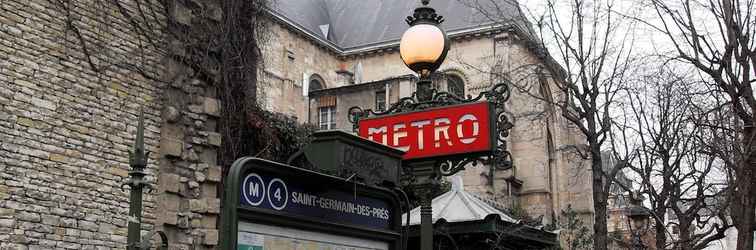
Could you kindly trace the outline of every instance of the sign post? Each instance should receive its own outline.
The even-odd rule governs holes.
[[[366,250],[398,250],[401,243],[399,201],[395,194],[387,189],[350,182],[340,178],[252,157],[245,157],[236,161],[232,166],[224,186],[226,196],[223,209],[221,249],[255,250],[260,249],[297,249],[301,246],[307,249],[340,248]]]
[[[441,177],[452,175],[465,169],[467,165],[485,164],[490,166],[488,175],[493,176],[494,169],[510,169],[512,165],[506,139],[513,125],[505,113],[505,104],[510,95],[508,82],[495,85],[489,90],[481,93],[475,98],[462,98],[450,93],[431,91],[432,96],[421,95],[419,82],[417,92],[409,97],[402,98],[385,111],[377,113],[369,109],[364,110],[358,106],[349,109],[349,119],[361,137],[404,151],[403,162],[405,179],[410,180],[409,187],[419,194],[421,206],[421,249],[431,249],[433,240],[432,215],[431,201],[435,192],[439,187],[438,182]]]

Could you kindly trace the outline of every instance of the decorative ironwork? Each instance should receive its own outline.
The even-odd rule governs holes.
[[[127,249],[132,250],[151,249],[150,238],[156,234],[160,236],[162,242],[158,249],[167,249],[168,245],[167,236],[161,231],[154,232],[149,233],[147,239],[141,240],[142,199],[142,193],[144,188],[149,189],[150,194],[154,189],[144,178],[147,174],[145,170],[149,156],[149,152],[146,152],[144,141],[144,114],[141,109],[138,122],[137,133],[134,146],[133,151],[129,152],[129,164],[132,169],[129,173],[130,178],[126,183],[121,186],[122,191],[126,185],[130,187],[130,201],[127,240]]]
[[[504,82],[495,85],[487,91],[481,92],[475,97],[468,96],[467,98],[459,97],[452,93],[448,92],[432,90],[432,98],[427,101],[420,101],[416,92],[408,97],[401,98],[398,102],[394,103],[386,110],[377,112],[370,109],[363,109],[357,106],[351,107],[348,111],[348,120],[352,123],[354,132],[359,129],[359,121],[370,117],[424,110],[426,109],[451,105],[478,102],[484,100],[493,104],[495,113],[493,118],[496,119],[496,146],[490,155],[475,157],[464,156],[460,157],[449,157],[437,161],[436,166],[438,172],[444,176],[449,176],[465,169],[467,165],[477,166],[478,164],[489,165],[493,169],[504,170],[512,168],[511,154],[508,149],[506,140],[513,125],[505,111],[505,104],[511,95],[509,82]]]
[[[424,5],[415,9],[412,16],[407,16],[405,20],[406,23],[411,26],[418,23],[432,23],[437,25],[444,22],[444,17],[437,14],[433,8],[427,7],[430,1],[424,0],[420,2]]]

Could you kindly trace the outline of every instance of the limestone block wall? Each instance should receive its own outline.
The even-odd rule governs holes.
[[[338,80],[336,72],[339,68],[342,62],[335,54],[297,33],[293,32],[288,28],[276,22],[271,21],[268,35],[262,47],[264,61],[261,65],[262,71],[261,76],[262,81],[258,83],[258,102],[265,108],[270,111],[282,113],[298,117],[301,122],[307,122],[307,102],[308,98],[303,95],[303,84],[310,84],[306,80],[315,74],[323,80],[323,88],[331,88],[343,86]]]
[[[213,86],[193,77],[194,72],[181,63],[167,58],[165,51],[145,43],[111,1],[86,1],[9,0],[0,2],[0,249],[125,249],[129,192],[120,188],[128,178],[128,152],[133,144],[139,111],[143,109],[146,119],[146,150],[151,152],[147,170],[147,180],[156,191],[144,194],[143,233],[156,228],[167,232],[172,249],[213,249],[218,240],[217,225],[220,202],[217,194],[222,170],[217,164],[217,153],[221,137],[216,131],[220,106]],[[190,7],[169,0],[172,18],[182,25],[191,26],[194,13],[217,13],[218,3],[210,0]],[[135,11],[135,1],[118,1],[128,11]],[[165,16],[156,16],[156,27],[164,26]],[[199,12],[190,8],[206,8]],[[180,52],[180,45],[171,52]]]
[[[123,249],[126,243],[128,196],[120,187],[128,178],[128,151],[133,144],[137,118],[140,108],[144,110],[146,121],[145,137],[148,151],[152,152],[147,170],[149,183],[155,183],[159,146],[163,84],[147,79],[122,65],[139,63],[150,66],[151,71],[158,72],[162,70],[156,59],[150,56],[136,56],[140,53],[135,35],[128,32],[127,24],[115,18],[111,19],[104,18],[103,9],[110,7],[102,1],[65,1],[72,12],[66,13],[55,1],[33,0],[9,0],[0,2],[0,249]],[[102,69],[98,72],[92,69],[83,52],[82,45],[66,22],[67,13],[75,19],[73,23],[85,38],[98,39],[98,43],[88,44],[93,63]],[[147,194],[145,198],[144,229],[149,231],[156,219],[157,204],[154,196]],[[114,28],[96,30],[105,26]]]
[[[211,249],[219,243],[218,229],[221,198],[219,194],[222,171],[218,163],[218,149],[221,144],[221,135],[216,132],[220,108],[219,101],[215,97],[215,87],[199,79],[188,77],[194,75],[191,69],[177,61],[167,60],[166,78],[172,83],[164,90],[164,106],[162,112],[160,151],[158,156],[159,174],[156,202],[159,208],[155,213],[157,217],[156,225],[161,227],[168,235],[170,245],[177,249]]]

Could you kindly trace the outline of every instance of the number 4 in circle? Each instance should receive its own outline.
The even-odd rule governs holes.
[[[280,178],[275,178],[270,181],[267,188],[268,194],[268,199],[271,207],[277,210],[283,210],[286,206],[288,202],[288,192],[286,184]]]

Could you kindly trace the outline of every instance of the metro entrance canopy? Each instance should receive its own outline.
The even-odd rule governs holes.
[[[452,185],[451,190],[434,198],[430,204],[435,208],[431,217],[434,225],[434,249],[455,249],[459,250],[474,249],[541,249],[558,246],[557,235],[528,225],[519,220],[513,218],[491,202],[477,196],[464,190],[464,185],[460,174],[450,177]],[[419,244],[419,229],[421,209],[418,207],[403,215],[402,222],[409,216],[409,244],[407,249],[417,249]]]

